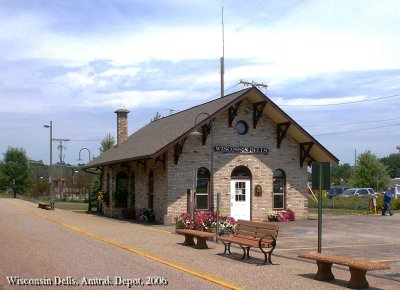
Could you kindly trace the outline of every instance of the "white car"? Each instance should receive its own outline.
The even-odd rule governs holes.
[[[343,193],[342,196],[363,196],[374,195],[375,193],[373,189],[371,188],[348,188],[350,189],[346,189]]]
[[[399,198],[400,194],[400,185],[397,184],[391,187],[392,198],[396,199]]]

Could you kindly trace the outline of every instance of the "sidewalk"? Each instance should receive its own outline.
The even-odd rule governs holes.
[[[70,212],[58,209],[51,211],[40,209],[33,203],[16,199],[7,199],[7,202],[27,213],[37,217],[47,219],[46,222],[55,222],[63,226],[71,226],[71,230],[79,230],[84,234],[91,234],[116,244],[136,250],[140,254],[148,255],[168,264],[175,265],[196,273],[222,281],[243,289],[270,289],[274,288],[287,289],[340,289],[345,287],[350,277],[349,271],[343,267],[333,267],[335,280],[331,282],[320,282],[313,279],[317,269],[316,263],[298,259],[296,255],[300,252],[316,252],[317,232],[315,220],[282,223],[279,234],[277,248],[272,257],[273,264],[262,265],[263,255],[257,251],[250,251],[253,259],[240,261],[242,251],[239,247],[231,249],[234,254],[222,256],[224,246],[220,243],[208,242],[210,248],[205,250],[199,250],[181,245],[185,237],[173,233],[175,228],[170,226],[154,225],[145,225],[97,216]],[[400,285],[399,267],[394,263],[388,273],[395,278],[399,277],[398,281],[391,279],[383,278],[386,271],[367,272],[367,279],[372,289],[399,289]],[[341,232],[335,233],[335,228],[327,221],[325,229],[327,239],[336,239],[343,238]],[[363,230],[358,239],[351,238],[353,243],[365,239]],[[390,241],[400,247],[400,240],[387,239],[381,243]],[[340,249],[344,253],[351,254],[354,249]],[[398,214],[395,224],[399,224],[400,217]],[[376,217],[379,225],[382,221],[381,217]],[[127,251],[127,256],[135,254]],[[396,248],[398,259],[400,255]],[[374,236],[378,242],[379,237]],[[347,218],[342,218],[343,222]]]

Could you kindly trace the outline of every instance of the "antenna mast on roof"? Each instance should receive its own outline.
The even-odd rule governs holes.
[[[180,111],[176,109],[163,109],[165,110],[169,110],[170,111],[170,115],[171,115],[175,112],[176,112]]]
[[[225,97],[224,96],[224,13],[223,0],[221,1],[222,9],[222,57],[220,58],[220,62],[221,80],[221,98]]]
[[[263,89],[267,90],[268,85],[263,83],[258,83],[254,81],[249,82],[249,81],[240,80],[239,83],[239,84],[243,84],[245,86],[250,86],[260,88],[265,88]]]

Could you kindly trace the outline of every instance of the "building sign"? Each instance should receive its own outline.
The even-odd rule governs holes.
[[[253,154],[267,154],[269,153],[269,149],[264,147],[247,147],[227,146],[214,146],[214,151],[218,152],[227,153],[234,153]]]

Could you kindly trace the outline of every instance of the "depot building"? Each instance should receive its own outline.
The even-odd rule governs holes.
[[[145,208],[152,209],[157,223],[170,224],[183,212],[189,211],[191,206],[196,210],[215,210],[217,203],[217,196],[220,196],[220,214],[248,220],[262,221],[267,219],[267,213],[271,210],[293,209],[297,219],[307,218],[308,209],[307,186],[308,177],[307,166],[314,162],[328,162],[337,164],[339,160],[257,88],[251,87],[151,122],[128,137],[128,110],[122,109],[115,111],[117,118],[117,145],[82,167],[98,169],[101,175],[101,190],[109,194],[110,202],[102,208],[105,215],[116,217],[130,209],[139,210]]]

